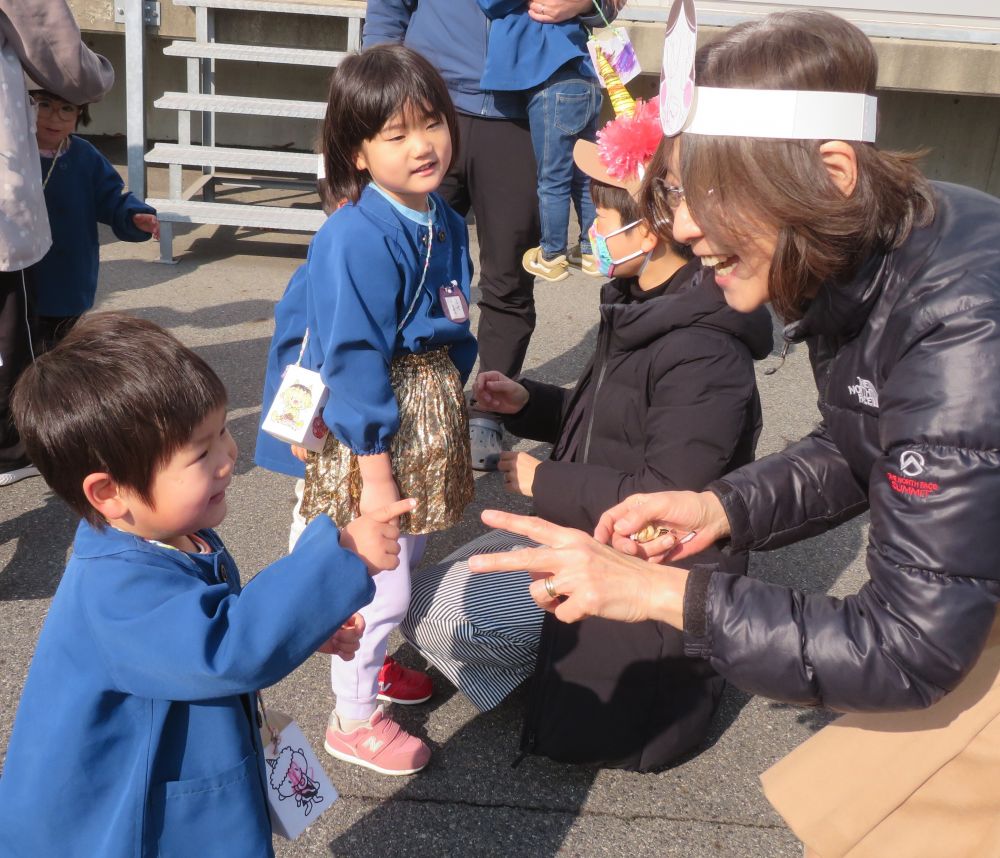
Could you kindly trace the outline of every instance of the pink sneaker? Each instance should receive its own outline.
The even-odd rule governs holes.
[[[383,774],[396,776],[416,773],[426,766],[430,758],[430,749],[418,738],[410,735],[385,714],[384,707],[379,706],[366,724],[349,733],[342,732],[336,711],[331,714],[325,736],[324,748],[329,754],[340,760],[365,767]]]

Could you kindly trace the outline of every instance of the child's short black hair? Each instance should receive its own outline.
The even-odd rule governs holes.
[[[642,219],[637,201],[628,191],[623,188],[605,183],[591,177],[590,182],[592,200],[596,207],[615,211],[620,215],[622,226]]]
[[[452,146],[452,164],[457,156],[459,143],[456,114],[444,80],[431,63],[418,53],[401,45],[378,45],[347,57],[335,70],[332,76],[322,136],[322,152],[330,201],[357,201],[370,179],[368,172],[356,169],[355,158],[363,142],[373,139],[393,116],[410,109],[442,117],[448,125]]]
[[[93,526],[103,527],[106,523],[88,501],[81,485],[88,474],[106,472],[119,487],[129,489],[149,504],[156,471],[189,440],[194,430],[210,413],[227,404],[225,385],[204,360],[154,323],[119,313],[86,314],[56,347],[38,358],[19,378],[12,397],[13,417],[31,460],[53,491]]]
[[[50,91],[42,89],[36,89],[29,92],[30,97],[35,101],[45,99],[61,102],[68,104],[72,103]],[[81,105],[74,105],[79,111],[75,127],[79,128],[81,125],[85,127],[90,124],[91,118],[88,104],[85,103]]]

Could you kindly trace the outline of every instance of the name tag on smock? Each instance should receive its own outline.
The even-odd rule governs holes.
[[[468,304],[461,290],[456,281],[452,281],[450,284],[439,287],[439,300],[445,316],[453,323],[462,323],[469,320],[469,311]]]

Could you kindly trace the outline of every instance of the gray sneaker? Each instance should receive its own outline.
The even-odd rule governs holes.
[[[470,439],[472,468],[481,471],[497,471],[501,450],[502,426],[498,421],[487,418],[473,418],[469,420],[470,428]]]
[[[6,487],[18,482],[26,478],[35,477],[41,475],[36,466],[30,465],[0,473],[0,487]]]

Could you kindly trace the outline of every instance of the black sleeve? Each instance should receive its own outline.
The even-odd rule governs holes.
[[[529,401],[518,414],[505,416],[503,420],[506,429],[519,437],[553,444],[558,439],[564,416],[564,411],[572,392],[561,387],[520,377],[518,381],[529,391]]]
[[[726,335],[713,337],[704,333],[671,337],[672,343],[655,362],[646,424],[642,466],[632,472],[597,464],[546,461],[536,470],[533,491],[536,513],[543,518],[588,531],[592,530],[602,513],[633,493],[679,489],[700,490],[723,473],[744,433],[755,429],[748,425],[748,414],[756,389],[751,359],[745,349]]]

